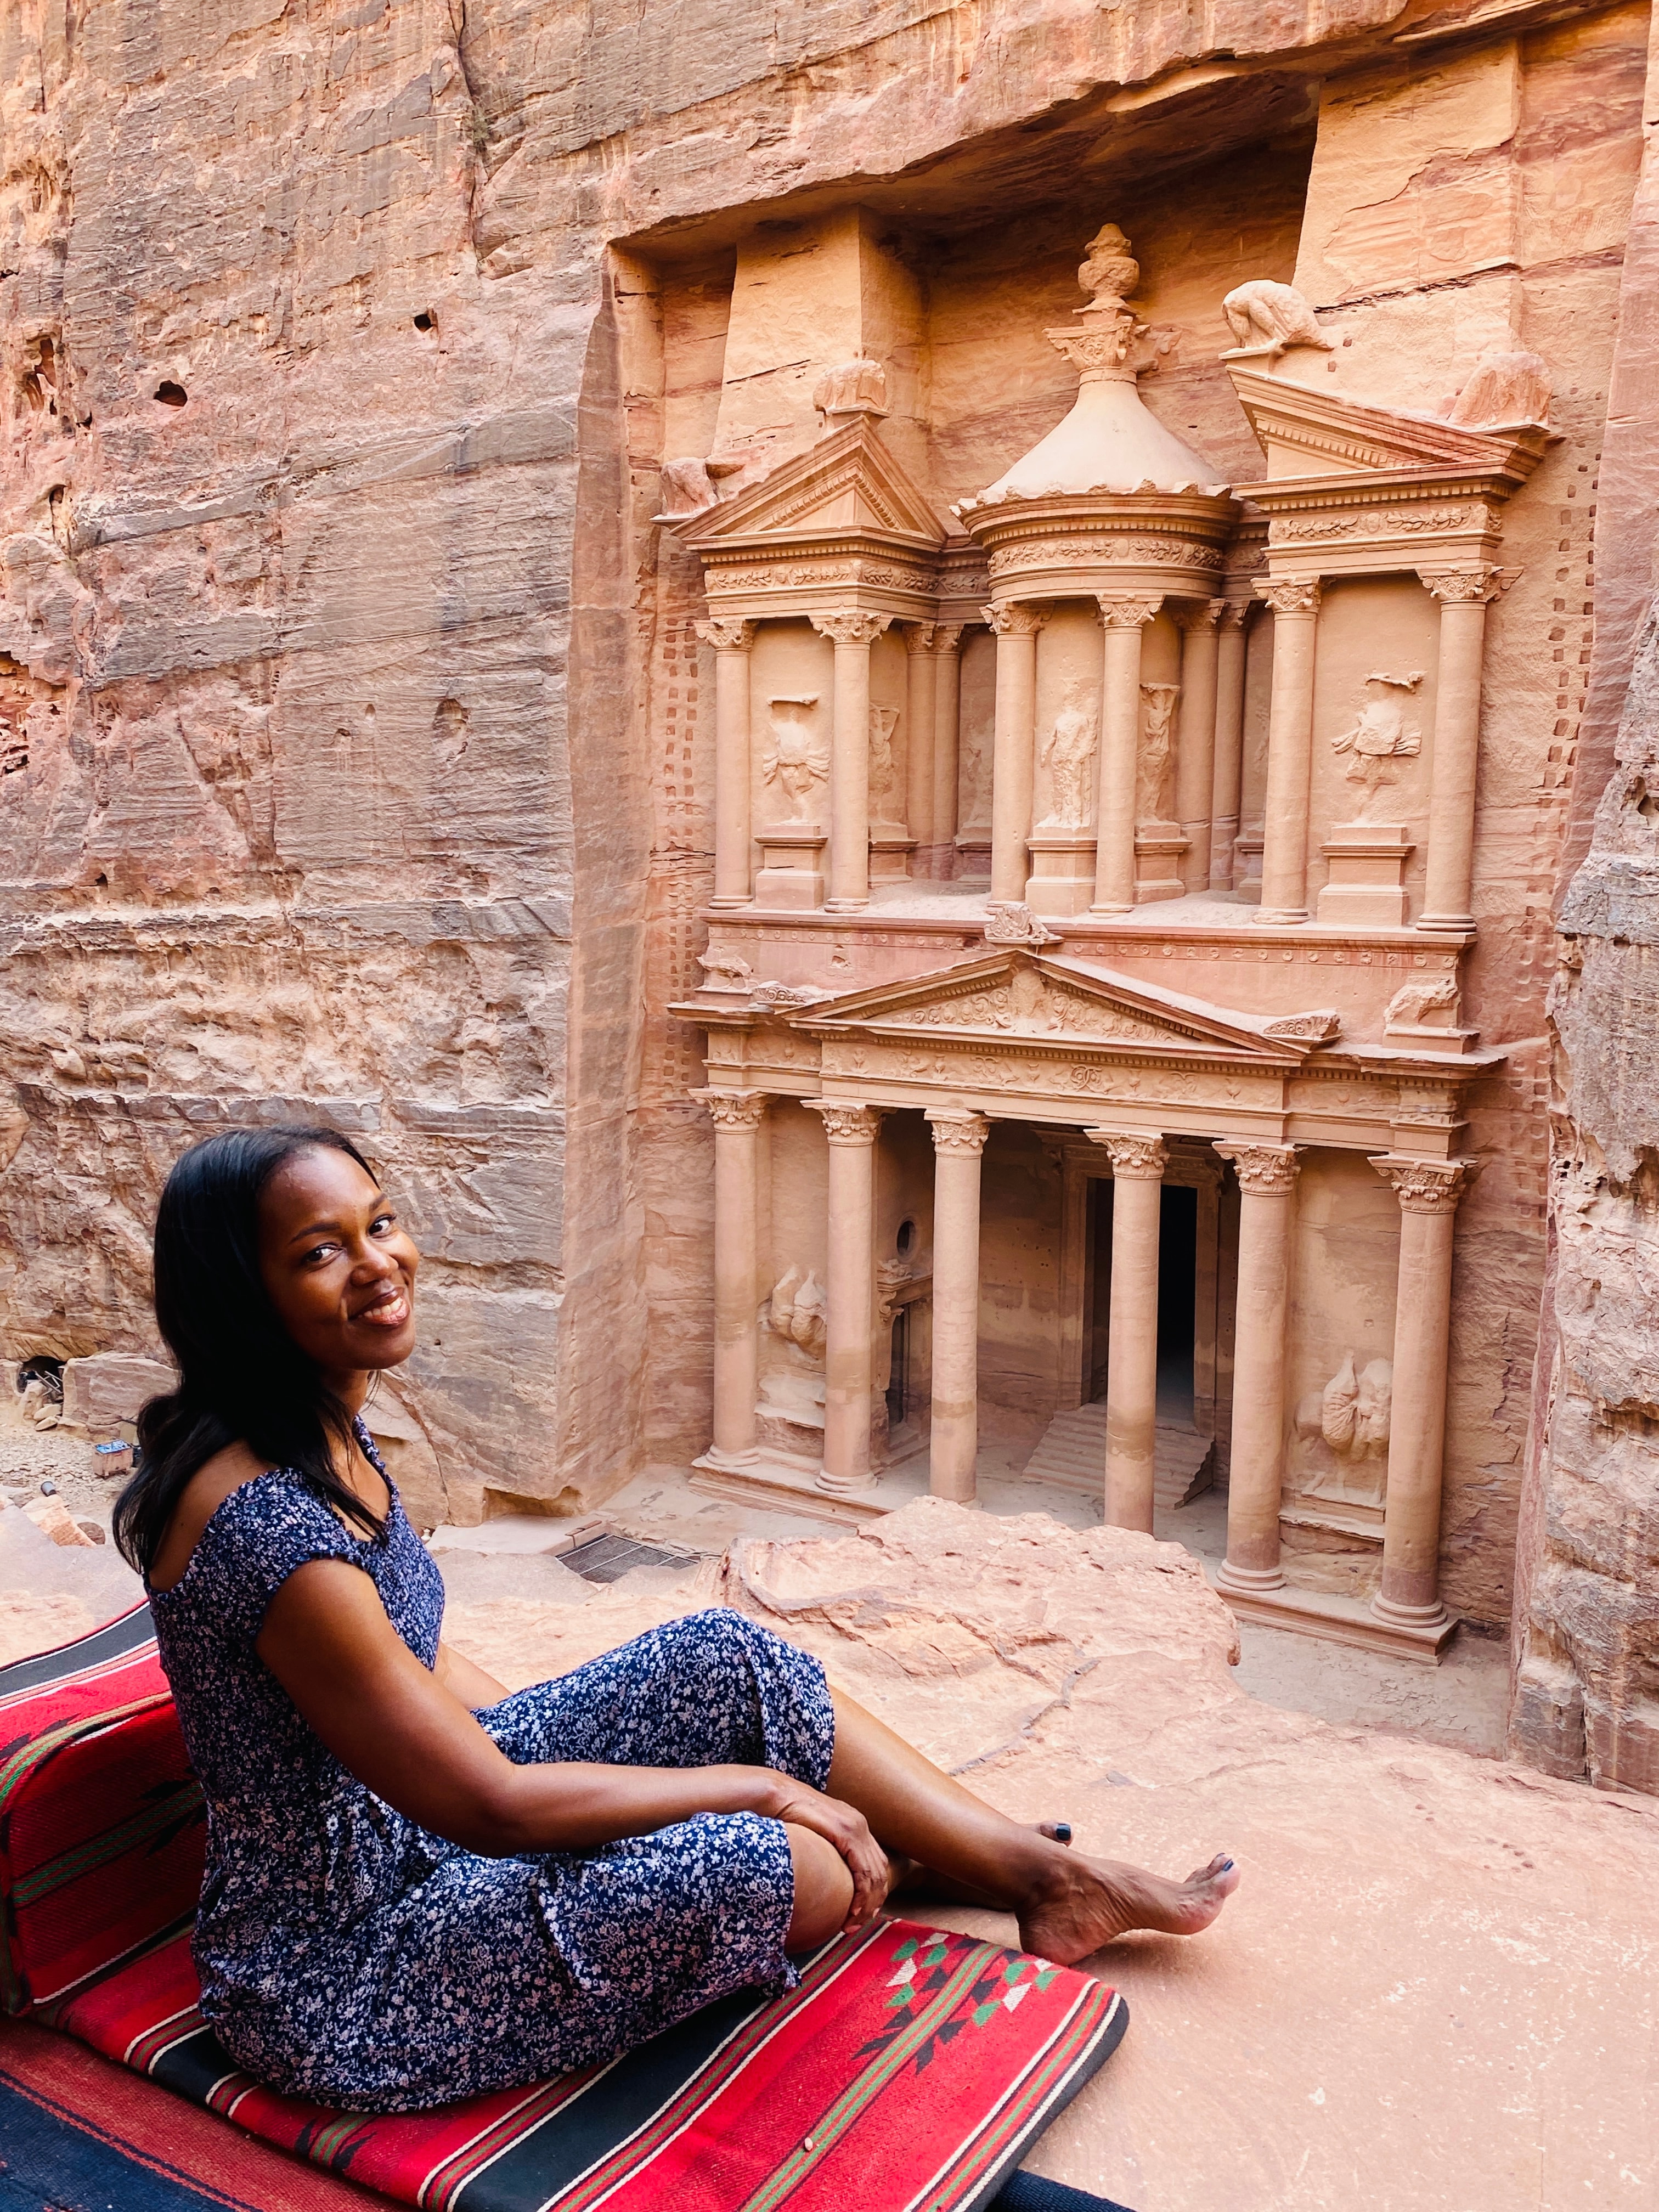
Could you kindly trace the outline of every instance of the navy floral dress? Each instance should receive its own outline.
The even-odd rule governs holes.
[[[253,1650],[269,1602],[285,1578],[308,1559],[343,1558],[371,1575],[392,1626],[424,1665],[434,1664],[444,1602],[442,1580],[392,1493],[384,1539],[360,1540],[296,1474],[278,1470],[248,1481],[217,1507],[177,1584],[151,1595],[162,1660],[209,1810],[208,1864],[194,1941],[204,2013],[237,2063],[282,2092],[348,2109],[404,2112],[611,2059],[707,2002],[744,1987],[777,1991],[793,1981],[782,1945],[794,1905],[792,1863],[783,1826],[757,1814],[706,1814],[589,1851],[486,1859],[422,1830],[363,1786],[323,1745]],[[520,1764],[562,1760],[684,1767],[730,1761],[767,1765],[823,1788],[834,1741],[833,1709],[819,1662],[732,1611],[711,1609],[653,1631],[562,1677],[516,1692],[477,1717],[508,1757]],[[358,1430],[365,1455],[384,1473],[366,1431]]]

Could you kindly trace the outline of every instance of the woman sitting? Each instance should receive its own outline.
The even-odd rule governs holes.
[[[162,1194],[155,1242],[155,1311],[181,1382],[140,1419],[141,1465],[117,1508],[117,1538],[149,1587],[161,1656],[209,1809],[208,1863],[195,1936],[204,2012],[236,2063],[284,2092],[349,2108],[403,2112],[606,2061],[726,1992],[789,1987],[789,1959],[873,1917],[900,1877],[918,1870],[1018,1915],[1022,1942],[1052,1960],[1075,1961],[1133,1927],[1190,1935],[1209,1925],[1238,1876],[1220,1857],[1182,1885],[1077,1854],[993,1811],[827,1683],[820,1663],[732,1610],[708,1610],[652,1632],[563,1677],[512,1693],[440,1640],[445,1592],[358,1416],[372,1377],[411,1353],[417,1253],[361,1154],[334,1131],[292,1128],[218,1134],[179,1159]]]

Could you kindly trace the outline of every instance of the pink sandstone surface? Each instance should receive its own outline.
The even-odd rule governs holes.
[[[1032,2168],[1151,2212],[1561,2212],[1571,2207],[1645,2207],[1659,2191],[1659,1814],[1650,1802],[1376,1732],[1341,1729],[1249,1699],[1228,1679],[1235,1626],[1181,1547],[1119,1530],[1067,1531],[1042,1514],[1006,1520],[927,1499],[855,1534],[786,1544],[744,1541],[690,1578],[646,1569],[580,1604],[512,1598],[452,1608],[448,1632],[457,1646],[513,1686],[564,1669],[659,1620],[725,1601],[818,1654],[834,1680],[1017,1819],[1070,1818],[1079,1849],[1182,1872],[1225,1846],[1245,1875],[1216,1931],[1191,1943],[1139,1936],[1091,1963],[1127,1993],[1133,2024],[1119,2055],[1042,2141]],[[1010,1920],[956,1908],[908,1906],[926,1917],[1015,1939]]]

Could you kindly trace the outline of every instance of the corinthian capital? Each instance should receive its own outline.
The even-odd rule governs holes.
[[[1089,1127],[1085,1132],[1089,1139],[1109,1151],[1115,1179],[1161,1181],[1167,1158],[1167,1150],[1160,1135]]]
[[[1498,570],[1482,565],[1462,570],[1419,570],[1419,578],[1425,586],[1438,601],[1457,603],[1487,602],[1498,597],[1502,585]]]
[[[988,606],[981,610],[984,619],[995,635],[1033,635],[1043,627],[1048,618],[1047,611],[1040,606],[1011,603]]]
[[[988,1136],[990,1122],[986,1116],[972,1112],[929,1109],[924,1116],[931,1126],[933,1146],[937,1152],[981,1153]]]
[[[1218,1141],[1213,1148],[1223,1158],[1233,1162],[1242,1191],[1251,1195],[1284,1195],[1294,1191],[1297,1176],[1299,1146],[1238,1142],[1231,1144]]]
[[[1371,1164],[1395,1190],[1402,1212],[1449,1215],[1455,1212],[1464,1190],[1474,1182],[1480,1170],[1480,1163],[1474,1159],[1427,1160],[1407,1155],[1386,1155],[1371,1158]]]
[[[860,1103],[818,1099],[800,1102],[822,1115],[830,1143],[867,1146],[874,1143],[884,1109]]]
[[[1252,602],[1231,599],[1223,599],[1211,603],[1218,608],[1220,628],[1224,630],[1243,629],[1252,607]]]
[[[1177,626],[1185,633],[1204,634],[1216,630],[1227,603],[1224,599],[1200,602],[1178,602],[1171,611]]]
[[[839,611],[825,614],[816,614],[810,617],[813,627],[837,645],[869,646],[889,628],[892,617],[852,611]]]
[[[722,1091],[710,1089],[691,1091],[688,1096],[706,1106],[717,1129],[756,1128],[761,1125],[769,1103],[769,1095],[761,1091]]]
[[[757,627],[753,622],[741,618],[717,617],[698,621],[696,625],[697,634],[703,641],[723,652],[746,651],[752,646]]]
[[[906,623],[901,626],[907,652],[910,656],[927,656],[933,651],[936,635],[936,625],[921,623]]]
[[[1255,591],[1273,609],[1276,616],[1312,617],[1316,614],[1322,597],[1322,582],[1316,578],[1273,580],[1258,579],[1255,586]]]
[[[956,653],[958,649],[965,624],[935,625],[933,631],[933,649],[936,654],[941,657]]]
[[[1099,615],[1103,627],[1108,629],[1139,629],[1155,617],[1162,603],[1161,598],[1139,598],[1097,595]]]

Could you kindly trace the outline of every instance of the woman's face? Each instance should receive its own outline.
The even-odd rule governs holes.
[[[259,1215],[261,1268],[266,1288],[291,1339],[328,1376],[390,1368],[406,1359],[415,1346],[414,1282],[420,1255],[374,1181],[349,1154],[319,1147],[291,1156],[272,1176],[260,1197]]]

